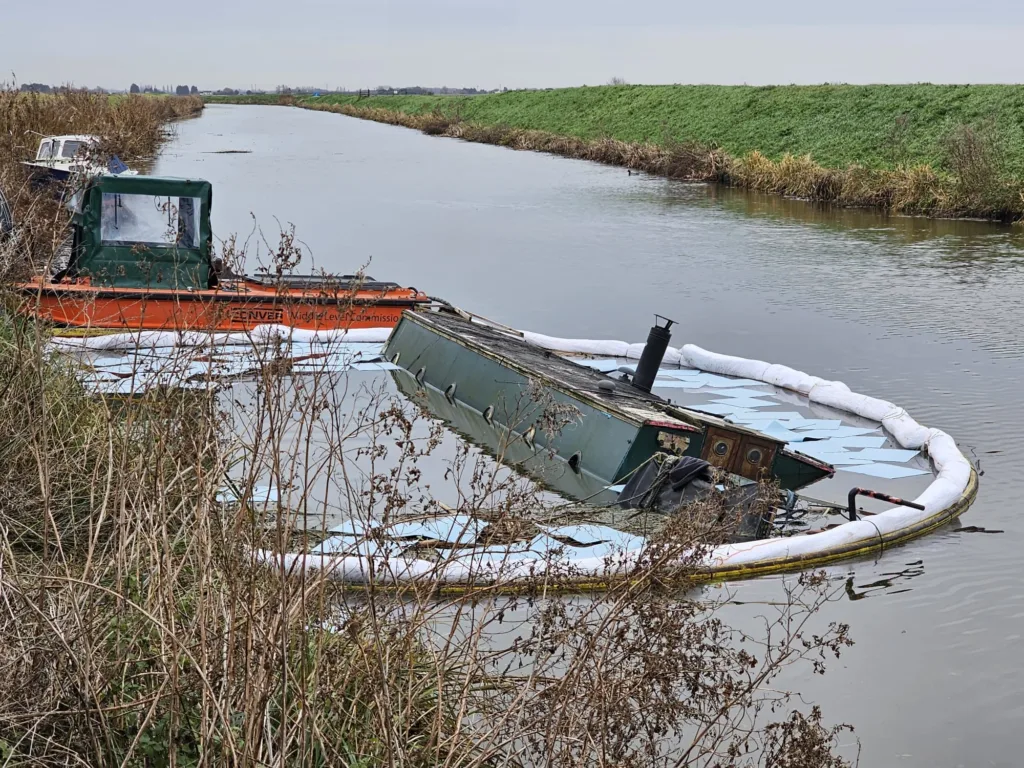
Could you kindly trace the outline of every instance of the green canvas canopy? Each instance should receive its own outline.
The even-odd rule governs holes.
[[[103,175],[90,180],[84,188],[73,221],[75,226],[73,254],[66,274],[74,276],[89,276],[95,284],[106,286],[188,289],[207,289],[211,275],[210,248],[211,240],[210,211],[212,203],[212,185],[205,180],[147,176],[121,176]]]

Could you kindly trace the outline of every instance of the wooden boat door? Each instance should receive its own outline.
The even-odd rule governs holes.
[[[701,458],[716,467],[752,480],[759,480],[771,470],[777,446],[770,440],[720,427],[708,426]]]

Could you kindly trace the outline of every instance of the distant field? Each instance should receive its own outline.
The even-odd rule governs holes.
[[[264,93],[260,94],[231,96],[209,95],[202,95],[204,102],[210,103],[251,104],[279,104],[282,96],[272,93]]]

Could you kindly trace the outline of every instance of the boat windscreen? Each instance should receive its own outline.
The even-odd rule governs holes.
[[[74,158],[85,145],[86,142],[74,140],[68,140],[63,143],[61,151],[61,157],[66,158]]]
[[[104,244],[141,244],[161,246],[175,245],[185,248],[199,248],[199,226],[202,200],[197,197],[174,197],[104,192],[102,196],[101,237]]]

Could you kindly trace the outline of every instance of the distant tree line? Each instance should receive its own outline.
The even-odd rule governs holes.
[[[106,89],[99,87],[91,88],[74,88],[70,86],[53,86],[41,83],[23,83],[20,87],[21,92],[42,93],[46,94],[78,90],[85,91],[89,91],[95,93],[109,93]]]
[[[478,94],[487,93],[490,91],[474,88],[456,88],[444,86],[440,87],[424,87],[420,86],[404,87],[395,88],[391,86],[382,85],[369,92],[379,95],[388,95],[392,94],[405,95],[473,95]]]
[[[387,85],[380,85],[375,88],[352,90],[343,87],[335,88],[312,86],[293,86],[281,84],[271,90],[262,89],[243,90],[227,87],[216,90],[202,92],[223,96],[231,96],[273,93],[286,96],[304,94],[357,94],[365,96],[386,95],[468,95],[503,92],[509,90],[505,88],[489,90],[472,87],[429,87],[419,86],[395,87]],[[174,92],[179,94],[198,93],[194,86],[189,89],[179,85]]]
[[[294,87],[286,85],[280,85],[275,88],[275,92],[282,95],[309,93],[359,93],[367,95],[433,95],[437,94],[470,95],[494,92],[476,88],[430,87],[416,86],[396,88],[388,85],[380,85],[374,88],[349,91],[343,88],[335,90],[326,88],[306,87]],[[201,91],[194,85],[160,86],[130,84],[129,94],[154,94],[197,95]],[[23,92],[52,93],[61,90],[61,88],[41,83],[24,83],[19,87]],[[212,92],[216,95],[235,96],[244,94],[249,95],[263,91],[242,90],[226,87]],[[108,92],[103,88],[94,88],[94,92]]]
[[[159,94],[170,93],[170,87],[166,86],[162,88],[146,85],[140,87],[137,83],[132,83],[129,89],[129,93],[134,94]],[[175,95],[196,95],[200,92],[196,86],[178,85],[173,90]]]

